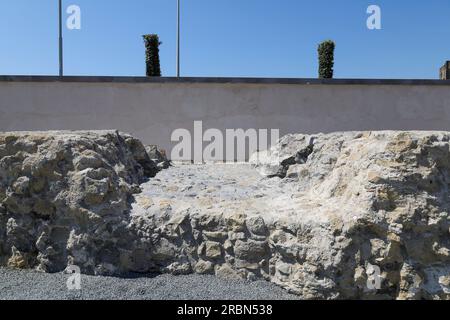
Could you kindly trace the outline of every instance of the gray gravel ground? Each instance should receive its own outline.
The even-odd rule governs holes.
[[[101,277],[81,275],[81,291],[69,291],[66,286],[66,282],[69,276],[63,273],[47,274],[32,271],[12,270],[0,268],[0,300],[88,300],[95,299],[106,300],[111,299],[130,300],[291,300],[299,298],[273,284],[263,281],[251,282],[232,280],[224,280],[213,276],[199,275],[178,276],[166,275],[160,275],[144,277],[126,278]]]

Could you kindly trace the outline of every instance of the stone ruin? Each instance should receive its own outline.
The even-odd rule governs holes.
[[[450,299],[450,236],[449,195],[450,173],[450,132],[352,132],[310,135],[286,135],[271,150],[254,155],[253,164],[237,171],[232,185],[208,186],[208,175],[223,173],[222,178],[226,179],[228,171],[238,170],[232,165],[225,167],[191,168],[188,175],[183,166],[172,169],[157,147],[146,147],[132,136],[114,131],[86,132],[22,132],[0,133],[0,266],[54,272],[64,271],[68,266],[76,265],[86,274],[115,276],[136,273],[214,274],[226,278],[263,279],[273,282],[306,299]],[[201,194],[189,193],[201,184]],[[186,178],[191,185],[182,187]],[[206,178],[196,183],[203,173]]]

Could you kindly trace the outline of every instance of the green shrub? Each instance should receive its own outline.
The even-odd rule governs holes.
[[[334,56],[335,44],[332,40],[328,40],[321,43],[318,48],[319,62],[319,78],[328,79],[333,78]]]
[[[163,44],[159,40],[159,36],[155,34],[143,35],[146,51],[146,75],[149,77],[160,77],[161,73],[159,53],[159,45]]]

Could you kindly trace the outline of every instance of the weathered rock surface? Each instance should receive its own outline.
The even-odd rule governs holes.
[[[150,160],[141,142],[131,136],[113,131],[105,132],[34,132],[0,133],[0,262],[11,267],[23,268],[32,267],[45,271],[62,271],[69,264],[79,265],[85,272],[96,273],[103,273],[119,263],[117,248],[126,244],[127,237],[120,237],[126,232],[132,195],[140,191],[139,185],[147,177],[154,176],[157,171],[156,165]]]
[[[288,135],[268,152],[253,156],[252,162],[263,175],[284,177],[287,184],[295,185],[297,190],[289,204],[295,212],[296,222],[292,221],[292,228],[285,239],[294,255],[281,257],[283,267],[280,271],[285,277],[274,280],[306,296],[369,298],[375,297],[409,299],[449,298],[450,260],[449,172],[450,161],[449,146],[450,132],[370,132],[354,133],[350,132],[324,135]],[[370,290],[367,281],[375,284],[377,267],[381,273],[379,290]]]
[[[450,221],[448,213],[449,155],[449,132],[350,132],[324,135],[293,135],[284,137],[272,150],[261,154],[256,165],[258,170],[273,178],[263,178],[246,165],[182,166],[164,171],[144,186],[133,211],[133,223],[143,226],[154,225],[142,235],[155,240],[152,254],[162,258],[155,262],[160,270],[173,273],[196,272],[228,277],[243,277],[251,280],[261,278],[274,282],[307,299],[360,299],[446,299],[450,298],[448,283],[450,272]]]
[[[384,299],[450,299],[450,229],[449,206],[450,132],[348,132],[323,135],[290,135],[282,138],[277,146],[252,158],[257,170],[248,165],[180,165],[165,170],[141,186],[142,192],[135,194],[137,181],[145,175],[143,167],[152,168],[138,143],[121,143],[127,138],[92,138],[108,141],[101,150],[94,146],[82,150],[100,152],[100,158],[108,163],[109,172],[127,187],[125,192],[105,197],[100,188],[95,192],[79,192],[77,174],[99,181],[102,176],[91,177],[84,173],[97,170],[93,165],[77,167],[78,147],[60,148],[71,151],[53,161],[46,147],[28,148],[27,139],[10,140],[0,137],[0,242],[6,262],[15,267],[34,267],[49,271],[71,264],[79,265],[85,273],[106,274],[158,271],[175,274],[200,273],[229,278],[264,279],[274,282],[307,299],[379,298]],[[50,170],[29,171],[27,163],[36,157],[43,159],[40,163],[50,163]],[[39,199],[48,199],[55,208],[50,215],[40,216]],[[45,192],[33,189],[35,177],[46,176]],[[92,193],[104,196],[91,202]],[[122,176],[116,172],[119,166],[123,167]],[[110,158],[119,153],[128,157]]]

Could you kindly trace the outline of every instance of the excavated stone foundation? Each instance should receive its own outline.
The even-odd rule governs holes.
[[[264,279],[274,282],[306,299],[450,299],[450,231],[449,204],[450,132],[387,132],[356,132],[310,135],[288,135],[270,150],[252,156],[252,165],[232,164],[184,165],[168,167],[168,162],[152,160],[138,140],[119,132],[0,133],[0,263],[15,268],[33,268],[48,272],[61,271],[69,265],[77,265],[87,274],[117,275],[133,272],[148,272],[213,274],[227,278]],[[161,154],[152,147],[146,149],[152,154]]]

